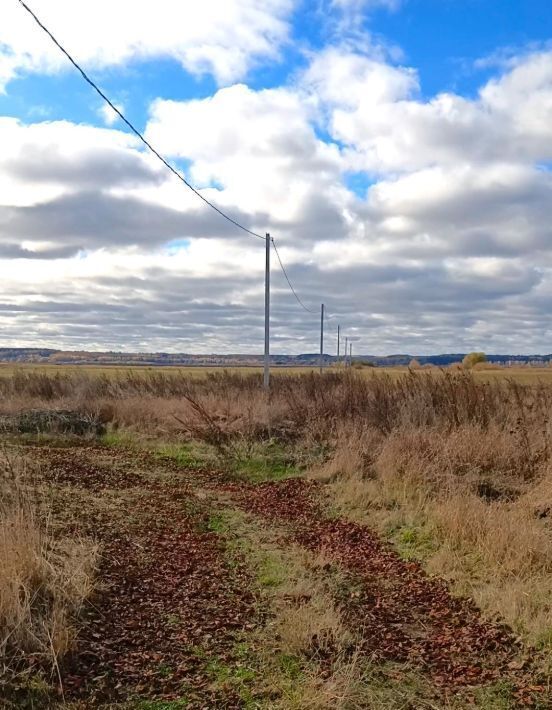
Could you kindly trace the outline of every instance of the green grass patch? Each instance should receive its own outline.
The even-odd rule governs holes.
[[[230,663],[218,658],[209,662],[206,668],[216,689],[221,690],[232,690],[238,694],[244,706],[247,710],[260,707],[255,699],[257,695],[255,688],[259,683],[260,678],[258,669],[253,666],[254,660],[247,647],[240,643],[241,653],[236,654],[241,659],[234,663]]]
[[[235,444],[229,453],[228,462],[237,478],[253,483],[258,483],[266,481],[276,481],[298,476],[301,472],[294,462],[294,457],[277,442],[273,440],[262,442]]]
[[[218,467],[219,463],[215,450],[212,446],[199,442],[190,442],[186,443],[174,443],[158,444],[153,447],[154,454],[162,458],[171,458],[184,468],[191,468],[193,469]]]
[[[198,468],[213,467],[219,465],[220,461],[217,457],[216,450],[211,446],[202,442],[170,443],[144,438],[130,431],[120,429],[107,431],[101,438],[101,442],[107,447],[134,448],[140,448],[149,451],[159,458],[169,458],[175,461],[184,468]]]
[[[131,432],[123,430],[111,430],[103,434],[100,440],[102,444],[109,447],[132,448],[139,446],[139,441],[136,435]]]
[[[547,627],[541,631],[537,637],[535,645],[539,650],[543,650],[548,651],[552,650],[552,627]]]
[[[282,653],[277,656],[278,665],[283,675],[293,681],[300,680],[303,676],[303,665],[301,661],[296,655]]]
[[[392,542],[398,554],[405,560],[424,560],[428,558],[438,550],[439,544],[430,525],[422,523],[418,524],[414,522],[410,523],[405,523],[392,525],[386,531],[388,539]]]
[[[185,699],[181,699],[173,701],[138,700],[136,706],[137,710],[181,710],[188,707],[188,701]]]
[[[210,516],[206,524],[206,529],[211,532],[214,532],[218,534],[225,534],[228,530],[228,523],[227,516],[221,513],[215,513]]]
[[[110,430],[101,437],[102,444],[109,447],[134,448],[146,449],[160,458],[169,458],[175,461],[178,465],[188,469],[225,469],[239,479],[254,483],[279,480],[300,475],[300,467],[295,464],[295,455],[274,440],[252,442],[236,439],[223,452],[219,451],[212,445],[199,441],[176,443],[143,440],[133,432],[122,430]]]
[[[257,568],[257,581],[260,586],[264,588],[274,588],[282,585],[286,579],[287,573],[284,561],[280,556],[267,554],[264,558],[259,561]]]
[[[494,684],[487,687],[475,691],[476,706],[482,710],[512,710],[517,707],[514,692],[514,687],[510,681],[500,680]]]
[[[171,667],[166,664],[161,663],[158,667],[157,671],[158,675],[162,677],[163,678],[167,678],[171,677],[174,671]]]

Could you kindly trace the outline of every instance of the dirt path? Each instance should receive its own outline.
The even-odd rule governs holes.
[[[223,695],[213,690],[209,664],[214,660],[230,665],[236,661],[232,652],[240,633],[253,627],[256,618],[248,573],[243,565],[228,566],[219,538],[203,526],[207,513],[196,505],[191,486],[209,480],[209,474],[172,477],[166,463],[160,468],[151,456],[130,455],[94,448],[37,449],[47,481],[56,486],[57,520],[73,521],[75,532],[94,536],[101,545],[102,554],[99,572],[99,593],[85,611],[75,652],[62,669],[65,699],[86,699],[86,708],[133,698],[137,708],[141,699],[157,698],[186,700],[185,708],[205,707],[242,708],[241,699],[228,688]]]
[[[215,660],[240,666],[235,650],[237,641],[262,623],[246,564],[228,562],[220,538],[205,526],[213,500],[250,512],[266,523],[284,524],[289,540],[314,553],[323,552],[344,570],[351,583],[341,602],[348,622],[363,637],[359,651],[375,663],[403,662],[429,680],[446,699],[461,691],[469,701],[469,689],[498,681],[510,684],[515,704],[488,707],[552,707],[550,693],[536,677],[532,661],[505,627],[486,622],[471,601],[452,597],[443,581],[427,577],[417,563],[403,561],[368,528],[345,520],[326,517],[320,504],[318,486],[300,479],[254,485],[226,481],[220,474],[187,470],[149,454],[94,447],[35,449],[37,459],[43,462],[46,479],[55,490],[56,519],[61,527],[73,526],[76,532],[95,535],[102,547],[99,595],[86,610],[75,654],[62,668],[66,698],[85,699],[86,707],[139,698],[187,699],[187,708],[244,708],[243,700],[231,688],[215,688],[209,666]],[[197,497],[199,488],[210,492],[210,498]]]
[[[552,707],[552,694],[535,672],[532,657],[521,646],[507,627],[485,621],[472,600],[451,596],[443,580],[427,576],[417,562],[405,562],[369,528],[341,519],[328,519],[319,505],[316,484],[300,479],[258,485],[232,484],[225,486],[233,501],[243,509],[271,521],[286,521],[290,526],[290,539],[314,552],[322,552],[355,576],[354,592],[345,601],[345,613],[352,627],[362,629],[362,651],[376,660],[406,662],[430,677],[432,682],[453,695],[456,688],[480,686],[498,681],[511,684],[513,694],[519,707]]]

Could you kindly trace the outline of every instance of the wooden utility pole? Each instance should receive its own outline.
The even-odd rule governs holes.
[[[265,327],[264,350],[264,376],[263,381],[264,389],[268,390],[270,386],[270,299],[270,257],[271,241],[270,234],[266,232],[265,241],[266,239],[265,274]]]
[[[325,307],[323,303],[321,305],[321,315],[320,338],[320,359],[319,363],[320,369],[320,374],[322,374],[323,368],[323,360],[324,338],[324,311]]]

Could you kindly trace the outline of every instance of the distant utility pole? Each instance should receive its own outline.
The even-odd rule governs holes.
[[[268,391],[270,386],[270,298],[270,263],[271,241],[270,234],[266,232],[265,239],[266,250],[265,267],[265,331],[264,354],[264,376],[263,381],[264,389]]]
[[[340,325],[338,325],[337,328],[337,365],[339,365],[340,357]]]
[[[320,369],[320,374],[322,374],[323,368],[323,360],[324,338],[324,313],[325,307],[323,303],[321,305],[321,319],[320,342],[320,363],[319,361]]]

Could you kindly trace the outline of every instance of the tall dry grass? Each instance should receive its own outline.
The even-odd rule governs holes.
[[[332,503],[342,513],[376,527],[396,544],[401,554],[423,560],[429,572],[448,578],[459,593],[470,595],[490,615],[498,614],[531,642],[550,647],[552,639],[552,474],[545,446],[547,433],[527,426],[523,432],[493,422],[484,428],[471,423],[453,427],[408,425],[396,428],[386,437],[376,430],[345,428],[334,441],[333,452],[323,464],[313,469],[312,475],[328,482]]]
[[[36,489],[27,463],[22,458],[0,451],[0,684],[8,689],[15,679],[34,673],[46,673],[46,677],[57,677],[59,659],[71,648],[75,635],[75,620],[84,601],[91,594],[96,553],[95,545],[83,540],[56,538],[49,531],[47,521],[36,498]]]
[[[366,521],[391,537],[403,553],[423,558],[429,570],[453,579],[458,591],[472,594],[485,610],[500,614],[533,641],[552,644],[552,502],[551,435],[552,385],[523,385],[506,377],[489,383],[478,382],[466,371],[419,370],[395,380],[380,374],[368,378],[351,371],[274,377],[269,398],[263,393],[260,376],[221,372],[199,379],[180,373],[153,372],[103,376],[61,372],[53,376],[25,371],[0,379],[0,413],[5,417],[34,408],[74,410],[111,426],[169,440],[199,439],[223,451],[237,444],[274,440],[296,453],[299,464],[309,463],[312,474],[329,484],[332,503],[343,513]]]

